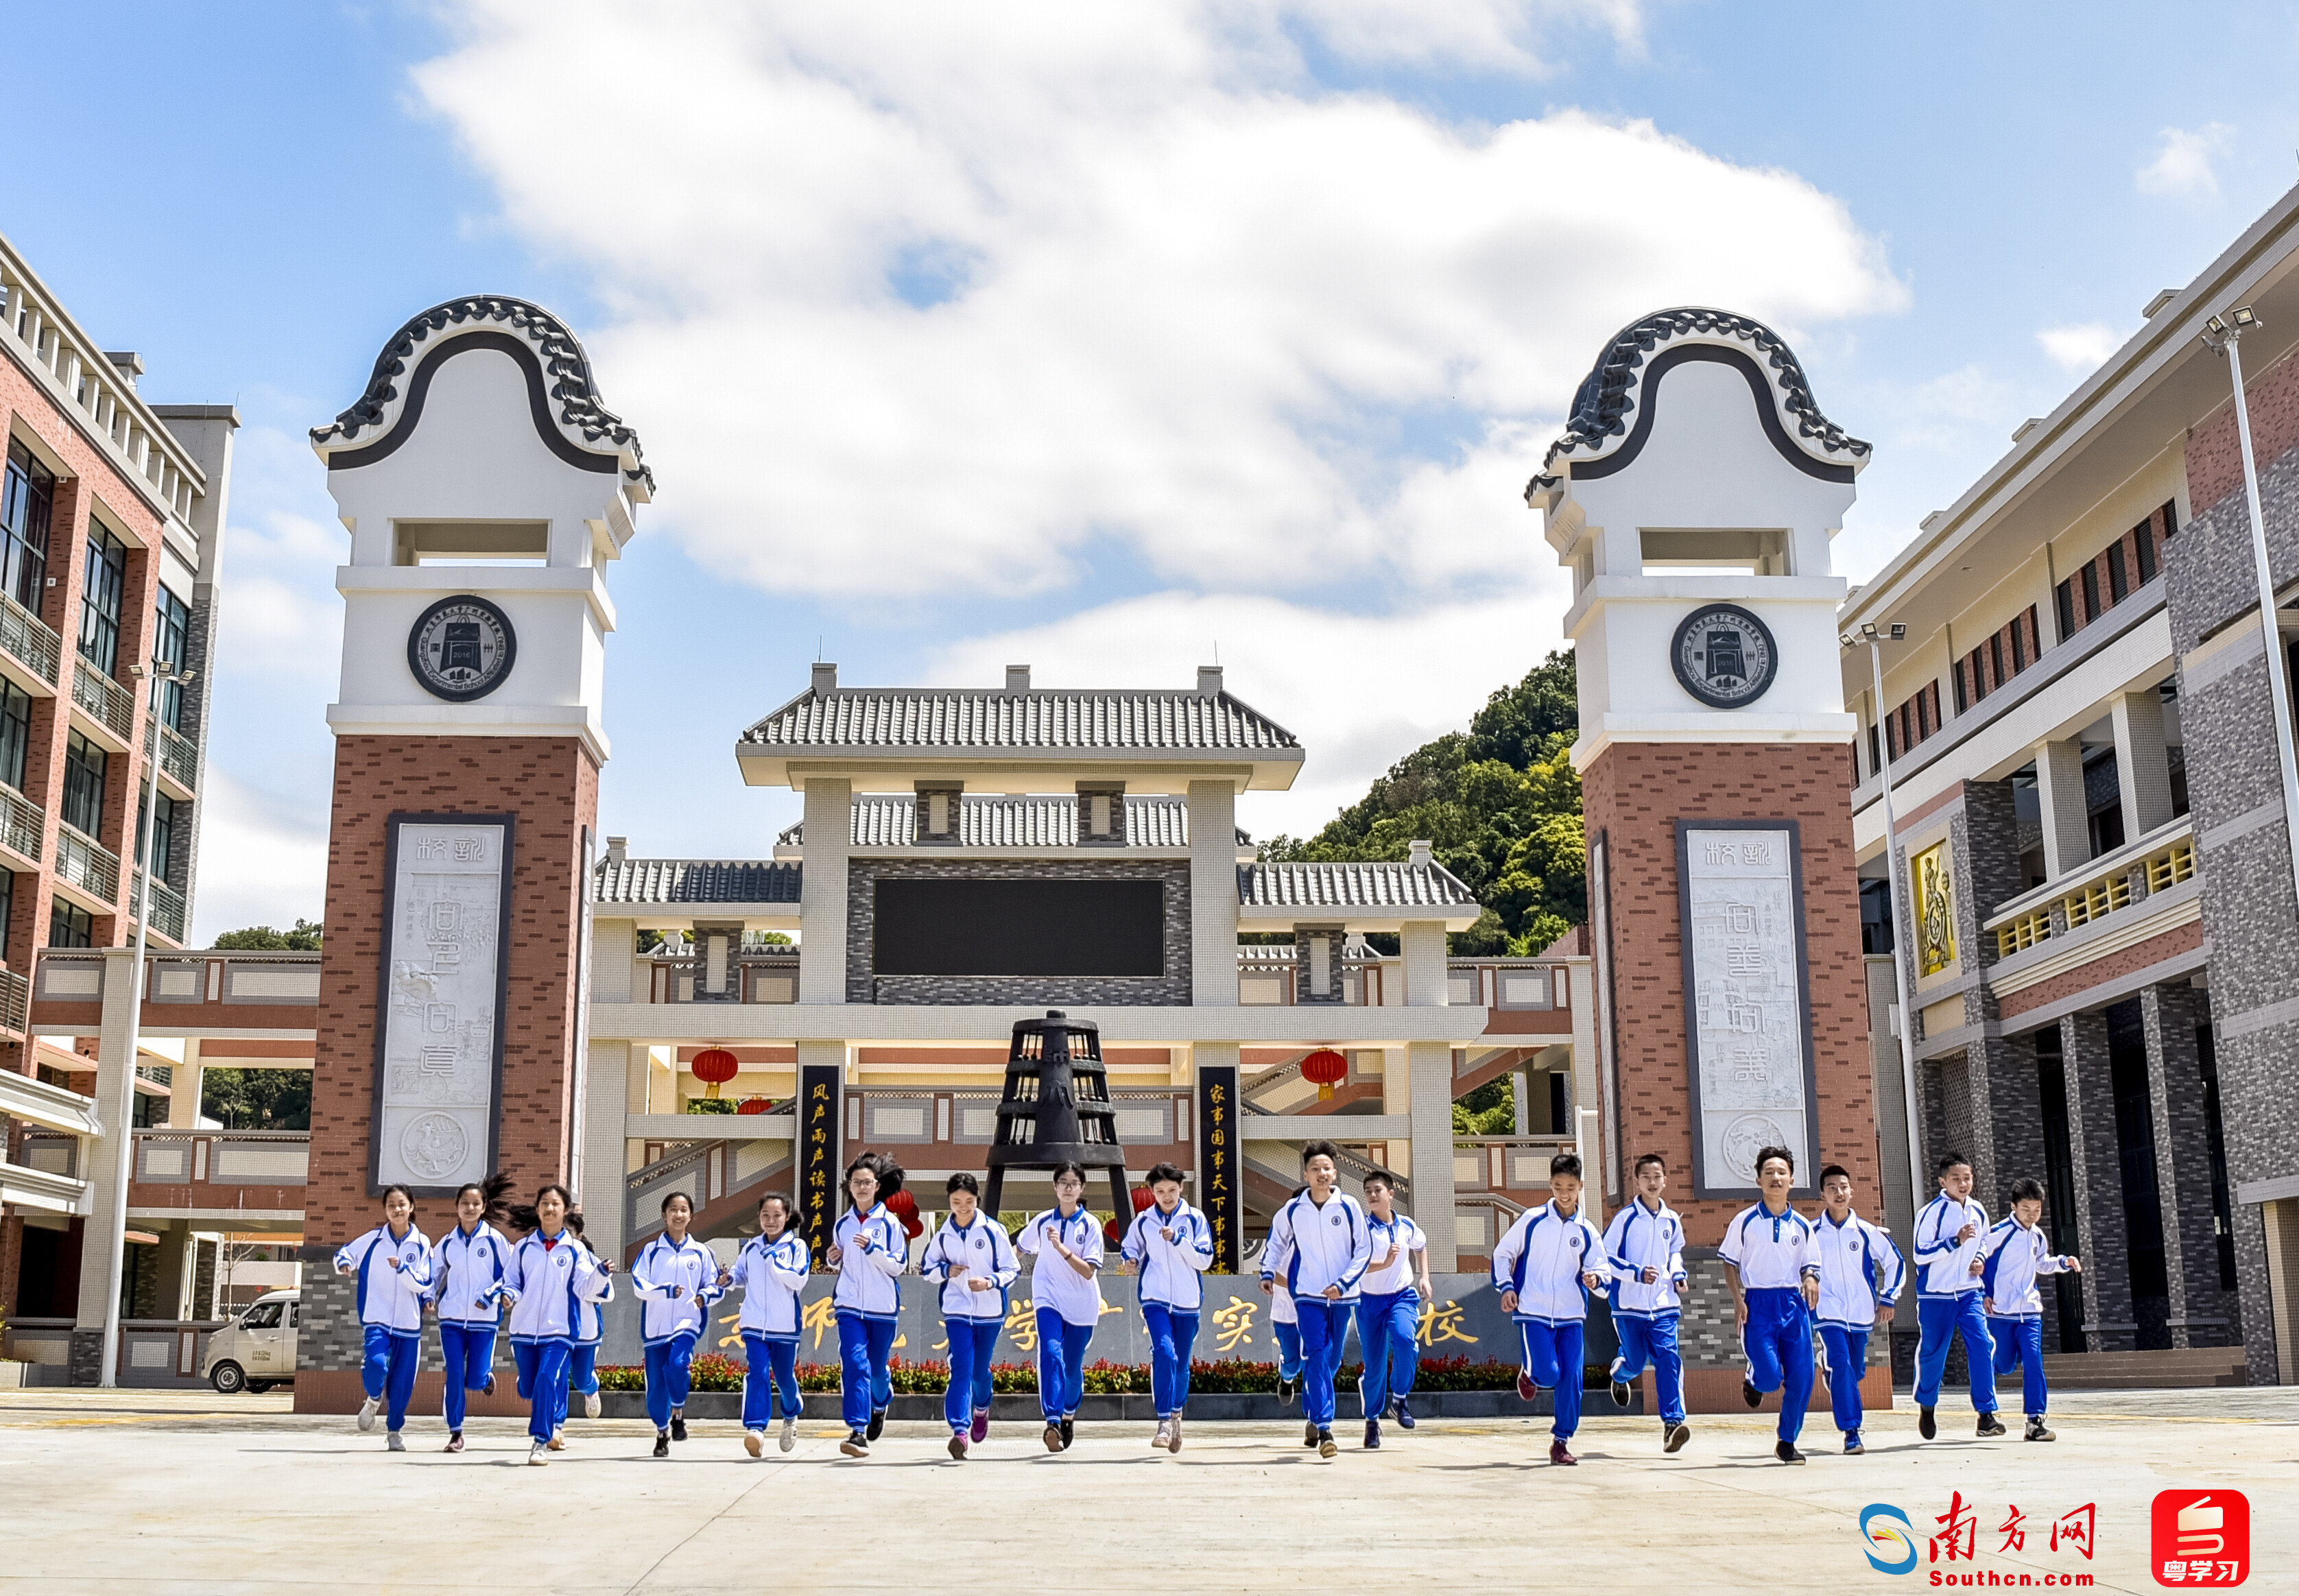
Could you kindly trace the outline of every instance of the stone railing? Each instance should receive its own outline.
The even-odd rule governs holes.
[[[1557,1153],[1575,1149],[1575,1138],[1568,1135],[1455,1137],[1454,1143],[1455,1180],[1457,1191],[1546,1191],[1550,1178],[1550,1161]]]
[[[136,1157],[133,1181],[145,1185],[226,1187],[302,1185],[307,1182],[311,1138],[309,1131],[198,1131],[170,1129],[140,1129],[135,1132]]]
[[[1998,958],[2004,958],[2102,919],[2192,878],[2197,870],[2191,818],[2185,817],[2003,905],[1983,926],[1983,933],[1995,935]]]
[[[1295,948],[1288,943],[1241,946],[1238,952],[1239,1000],[1241,1006],[1291,1006],[1297,1002]],[[1335,976],[1343,1005],[1380,1006],[1382,1002],[1382,962],[1379,957],[1353,957],[1346,953],[1336,962]]]
[[[119,857],[98,843],[66,824],[59,827],[54,862],[60,877],[110,905],[117,901],[120,864]]]
[[[768,952],[750,952],[735,955],[741,1002],[758,1004],[785,1004],[798,1002],[799,958],[794,947]],[[659,1003],[693,1003],[696,981],[704,970],[704,956],[692,952],[670,955],[648,955],[652,966],[649,1002]]]
[[[0,647],[32,669],[51,686],[57,683],[62,644],[59,635],[32,612],[4,594],[0,594]]]
[[[132,736],[136,697],[132,690],[112,680],[90,661],[83,658],[76,661],[72,686],[72,702],[124,741]]]

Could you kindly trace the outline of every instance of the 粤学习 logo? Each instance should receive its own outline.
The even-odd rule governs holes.
[[[1903,1509],[1891,1504],[1875,1503],[1863,1509],[1858,1521],[1867,1558],[1875,1570],[1890,1575],[1905,1575],[1913,1572],[1919,1559],[1911,1521]]]
[[[2159,1585],[2229,1589],[2244,1584],[2250,1570],[2249,1544],[2250,1512],[2248,1499],[2237,1490],[2193,1488],[2162,1492],[2154,1500],[2151,1516],[2151,1564]]]

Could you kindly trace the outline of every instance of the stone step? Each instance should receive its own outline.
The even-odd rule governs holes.
[[[2197,1348],[2048,1355],[2044,1359],[2046,1382],[2061,1389],[2129,1390],[2154,1388],[2209,1388],[2248,1384],[2241,1348]]]

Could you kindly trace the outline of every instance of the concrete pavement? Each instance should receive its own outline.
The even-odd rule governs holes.
[[[1824,1419],[1805,1431],[1812,1463],[1795,1469],[1771,1461],[1771,1425],[1754,1417],[1700,1419],[1684,1453],[1661,1456],[1656,1422],[1611,1417],[1601,1394],[1580,1436],[1581,1468],[1547,1467],[1545,1423],[1432,1421],[1368,1455],[1351,1446],[1329,1464],[1301,1450],[1298,1425],[1195,1425],[1179,1457],[1150,1452],[1142,1426],[1085,1426],[1072,1453],[1046,1454],[1031,1426],[1003,1426],[969,1463],[948,1460],[938,1426],[896,1425],[867,1463],[839,1458],[835,1426],[808,1423],[796,1452],[748,1460],[734,1424],[701,1424],[668,1464],[652,1461],[644,1424],[576,1421],[571,1448],[545,1470],[524,1467],[524,1431],[506,1420],[475,1421],[465,1455],[445,1456],[436,1417],[411,1419],[403,1457],[341,1419],[294,1417],[285,1395],[224,1400],[203,1392],[26,1391],[0,1393],[0,1498],[7,1527],[0,1592],[340,1592],[996,1591],[1067,1584],[1081,1590],[1266,1590],[1301,1584],[1465,1591],[1491,1585],[1757,1592],[1931,1588],[1933,1574],[2090,1577],[2097,1590],[2158,1591],[2148,1560],[2148,1505],[2164,1489],[2241,1490],[2257,1523],[2255,1590],[2299,1589],[2299,1391],[2071,1393],[2053,1446],[1972,1441],[1969,1413],[1944,1408],[1942,1440],[1921,1445],[1906,1409],[1875,1425],[1866,1458],[1838,1457]],[[1878,1502],[1905,1510],[1919,1559],[1910,1584],[1871,1568],[1858,1524]],[[1958,1496],[1974,1558],[1934,1563],[1924,1556]],[[2095,1507],[2094,1557],[2050,1537]]]

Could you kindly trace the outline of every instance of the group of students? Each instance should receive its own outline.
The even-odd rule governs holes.
[[[412,1195],[387,1186],[384,1223],[336,1252],[337,1272],[353,1276],[363,1334],[361,1431],[385,1411],[389,1449],[397,1452],[419,1359],[422,1309],[436,1309],[445,1367],[446,1451],[461,1451],[469,1393],[494,1390],[494,1344],[505,1303],[520,1396],[531,1402],[529,1463],[560,1449],[573,1393],[597,1417],[600,1306],[614,1296],[613,1266],[586,1245],[568,1189],[545,1185],[531,1207],[505,1207],[501,1176],[457,1193],[457,1226],[436,1247],[412,1224]],[[1549,1201],[1520,1214],[1492,1252],[1492,1284],[1521,1334],[1520,1396],[1555,1392],[1550,1463],[1575,1466],[1586,1309],[1595,1293],[1607,1294],[1621,1351],[1609,1367],[1610,1396],[1622,1408],[1646,1366],[1654,1368],[1665,1452],[1689,1441],[1679,1336],[1686,1271],[1684,1225],[1664,1200],[1668,1171],[1658,1154],[1635,1160],[1632,1198],[1601,1231],[1582,1207],[1581,1161],[1569,1152],[1552,1159]],[[1352,1318],[1363,1353],[1364,1446],[1379,1449],[1384,1420],[1411,1430],[1420,1303],[1432,1294],[1424,1233],[1395,1208],[1396,1177],[1369,1172],[1363,1203],[1338,1188],[1338,1150],[1315,1140],[1303,1149],[1303,1185],[1277,1211],[1258,1268],[1280,1349],[1280,1394],[1302,1401],[1305,1447],[1335,1457],[1336,1379]],[[1809,1218],[1790,1207],[1794,1154],[1768,1146],[1755,1163],[1761,1199],[1732,1219],[1720,1248],[1747,1360],[1741,1393],[1750,1408],[1781,1392],[1776,1457],[1792,1464],[1815,1375],[1824,1376],[1847,1455],[1863,1451],[1860,1381],[1872,1329],[1893,1317],[1906,1267],[1888,1233],[1853,1212],[1851,1176],[1833,1163],[1821,1171],[1822,1212]],[[919,1276],[937,1284],[950,1364],[944,1413],[955,1460],[987,1438],[992,1397],[992,1351],[1009,1314],[1008,1292],[1031,1258],[1043,1446],[1058,1453],[1072,1445],[1089,1344],[1103,1311],[1104,1231],[1083,1206],[1086,1172],[1067,1163],[1053,1170],[1054,1204],[1012,1234],[981,1205],[975,1175],[949,1176],[946,1216],[918,1256]],[[684,1439],[691,1362],[716,1301],[739,1290],[744,1450],[759,1458],[779,1405],[781,1451],[795,1446],[801,1304],[813,1259],[785,1195],[771,1192],[759,1201],[759,1229],[726,1268],[692,1231],[693,1204],[683,1193],[664,1199],[664,1226],[630,1266],[645,1351],[645,1394],[659,1459]],[[1964,1337],[1980,1436],[1999,1436],[1994,1376],[2022,1367],[2029,1441],[2047,1441],[2038,1277],[2081,1266],[2051,1251],[2039,1226],[2043,1191],[2032,1178],[2013,1184],[2013,1213],[1993,1226],[1972,1197],[1970,1163],[1952,1153],[1938,1164],[1939,1194],[1918,1218],[1920,1432],[1930,1440],[1950,1340]],[[891,1362],[911,1235],[888,1205],[904,1178],[892,1159],[866,1152],[850,1164],[830,1247],[847,1457],[867,1458],[892,1404]],[[1134,1273],[1150,1342],[1156,1449],[1179,1452],[1213,1231],[1183,1194],[1183,1171],[1160,1162],[1118,1249]]]

